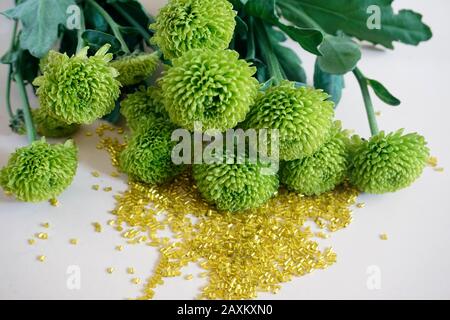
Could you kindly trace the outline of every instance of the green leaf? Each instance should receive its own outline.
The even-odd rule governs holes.
[[[386,87],[384,85],[377,81],[372,79],[367,79],[368,84],[371,86],[378,98],[387,104],[393,106],[397,106],[401,104],[401,101],[390,93]]]
[[[282,69],[288,80],[293,81],[299,82],[306,83],[306,74],[302,66],[302,63],[298,55],[291,49],[282,45],[273,34],[273,33],[269,31],[269,35],[274,53],[277,57]]]
[[[59,25],[65,25],[68,17],[66,13],[68,7],[75,4],[75,0],[27,0],[18,5],[14,8],[8,10],[2,13],[7,17],[13,19],[19,19],[22,23],[23,28],[20,37],[20,44],[23,49],[29,50],[32,55],[39,58],[43,57],[52,47],[58,38],[58,31]]]
[[[112,35],[102,32],[94,30],[87,30],[83,32],[82,37],[91,50],[96,51],[104,45],[108,43],[112,45],[108,51],[115,54],[121,50],[121,45],[119,41]]]
[[[328,73],[323,71],[320,67],[317,59],[315,64],[314,81],[314,88],[321,89],[328,93],[331,97],[331,99],[335,104],[336,107],[340,101],[342,96],[342,92],[345,87],[344,78],[342,75],[337,75]]]
[[[346,37],[338,36],[326,35],[323,42],[319,48],[323,55],[318,60],[321,69],[328,73],[341,75],[353,70],[361,58],[361,51],[359,46],[350,39]]]
[[[277,26],[291,38],[302,46],[306,50],[317,55],[321,55],[321,54],[318,48],[324,38],[321,31],[311,28],[302,28],[295,26],[288,26],[280,22],[280,18],[276,11],[276,0],[248,0],[245,4],[244,9],[247,14],[263,20],[268,23]]]
[[[86,28],[95,30],[103,32],[108,32],[109,28],[109,24],[108,23],[102,15],[88,2],[85,2],[85,7],[83,11],[85,19]]]
[[[400,10],[396,15],[391,7],[393,0],[346,0],[344,6],[342,0],[278,0],[283,17],[298,26],[306,26],[305,21],[302,20],[301,13],[305,13],[326,32],[332,34],[336,34],[340,30],[348,35],[377,44],[380,44],[388,48],[393,48],[393,42],[398,41],[407,44],[416,45],[423,41],[429,40],[432,36],[431,30],[427,25],[422,22],[422,16],[414,11],[408,10]],[[381,29],[368,29],[368,21],[373,14],[367,10],[370,6],[375,6],[380,9],[381,23]]]

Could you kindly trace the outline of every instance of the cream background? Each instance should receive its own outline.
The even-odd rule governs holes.
[[[449,197],[450,177],[449,125],[450,109],[448,103],[450,67],[448,57],[450,28],[449,24],[450,2],[443,0],[424,1],[414,0],[399,0],[394,2],[396,8],[411,8],[423,13],[425,21],[434,29],[434,39],[415,48],[398,44],[394,52],[366,48],[360,67],[367,75],[384,82],[404,103],[396,109],[376,101],[376,109],[382,112],[379,122],[380,127],[390,131],[403,127],[410,131],[418,131],[426,136],[433,153],[447,171],[439,174],[428,168],[420,180],[410,188],[392,195],[375,196],[363,195],[360,200],[366,202],[366,208],[356,210],[353,223],[345,230],[338,232],[328,241],[338,254],[338,263],[324,271],[319,271],[286,284],[276,296],[261,294],[260,298],[289,299],[371,299],[450,298],[450,204]],[[150,275],[157,258],[155,250],[144,246],[131,246],[119,253],[113,248],[122,241],[117,233],[106,226],[106,221],[111,218],[107,211],[113,208],[112,194],[90,191],[90,186],[95,183],[122,191],[127,187],[123,181],[107,177],[112,170],[107,154],[95,149],[95,138],[86,138],[82,132],[75,138],[80,147],[80,163],[78,173],[73,184],[60,198],[61,207],[54,208],[45,203],[35,205],[16,202],[0,193],[0,299],[24,299],[120,299],[138,296],[140,287],[131,284],[124,268],[132,265],[142,279]],[[359,91],[355,80],[349,76],[345,93],[336,115],[347,126],[366,136],[369,132]],[[25,138],[12,134],[7,126],[3,97],[7,67],[0,65],[0,166],[4,165],[16,146],[26,144]],[[187,281],[177,278],[166,280],[166,284],[156,290],[156,299],[193,299],[203,282],[199,280]],[[81,290],[67,290],[67,268],[71,265],[79,265],[81,273]],[[29,246],[25,240],[42,229],[39,224],[47,221],[51,223],[49,240]],[[12,23],[0,15],[0,53],[4,52],[8,46]],[[371,265],[380,270],[381,290],[369,290],[366,284]],[[142,0],[151,13],[155,13],[166,1]],[[103,234],[94,233],[91,224],[95,220],[105,225]],[[303,58],[311,80],[312,56],[303,54]],[[34,258],[41,253],[47,255],[48,261],[40,264]],[[0,2],[0,11],[10,8],[12,0]],[[103,173],[99,181],[89,174],[93,169]],[[75,247],[67,243],[72,236],[81,242]],[[389,241],[380,241],[378,235],[386,231]],[[116,270],[112,275],[106,274],[105,267],[114,266]],[[13,89],[13,103],[18,104],[17,90]],[[199,271],[193,266],[186,273]]]

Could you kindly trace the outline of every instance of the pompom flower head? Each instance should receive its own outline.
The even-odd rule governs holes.
[[[332,121],[334,114],[333,103],[326,100],[329,96],[322,91],[307,87],[297,87],[293,82],[283,81],[280,85],[269,88],[265,93],[260,95],[251,109],[243,126],[248,129],[278,129],[280,140],[280,159],[285,160],[294,160],[311,155],[318,150],[327,139],[332,125]]]
[[[124,86],[136,85],[143,81],[152,75],[156,70],[158,66],[159,60],[159,53],[143,53],[139,54],[135,53],[130,55],[126,55],[118,59],[111,62],[111,66],[115,68],[119,73],[117,80]]]
[[[159,13],[156,18],[156,22],[149,27],[156,31],[151,41],[160,48],[167,59],[172,59],[180,56],[192,49],[226,49],[231,41],[234,32],[235,24],[235,14],[232,4],[226,0],[171,0]]]
[[[87,57],[88,47],[84,48],[77,54],[71,57],[57,52],[51,52],[41,65],[43,75],[36,78],[32,84],[38,87],[37,92],[41,108],[48,114],[67,123],[88,124],[109,113],[114,109],[116,100],[120,93],[120,84],[116,79],[118,73],[116,69],[111,67],[109,63],[112,59],[112,54],[107,54],[110,45],[105,45],[93,56]]]
[[[237,52],[229,50],[192,50],[181,57],[173,60],[173,65],[165,74],[160,83],[164,98],[164,104],[172,122],[186,129],[193,130],[195,121],[201,121],[204,130],[213,129],[224,131],[235,126],[239,122],[243,121],[256,97],[259,84],[253,76],[257,68],[251,67],[245,60],[240,60]]]
[[[266,203],[270,198],[276,194],[279,184],[279,180],[277,174],[268,174],[262,171],[264,164],[247,162],[237,163],[232,155],[225,155],[223,163],[203,164],[197,164],[193,166],[193,175],[198,189],[207,202],[215,205],[219,210],[233,212],[246,210],[259,207]],[[227,163],[228,160],[231,164]]]
[[[140,124],[144,122],[155,121],[168,118],[168,117],[163,104],[160,89],[156,87],[149,87],[146,89],[142,87],[134,93],[128,95],[121,103],[121,114],[126,118],[129,128],[133,131],[137,129]]]
[[[162,121],[155,123],[144,123],[138,126],[127,146],[121,153],[119,160],[121,169],[132,178],[138,181],[150,184],[160,184],[168,181],[184,170],[186,166],[180,165],[176,165],[172,162],[171,155],[172,150],[176,143],[171,141],[171,135],[174,128],[166,121]]]
[[[429,154],[424,137],[416,133],[403,135],[403,129],[396,132],[387,134],[381,132],[367,141],[362,141],[359,145],[355,147],[352,157],[352,166],[350,172],[350,179],[351,183],[361,190],[365,192],[378,194],[396,191],[409,186],[420,176],[426,164]]]
[[[73,134],[81,127],[77,124],[68,124],[47,114],[42,108],[32,110],[32,115],[36,128],[37,132],[42,136],[54,138],[58,138],[67,137]]]
[[[10,158],[7,165],[0,172],[0,184],[4,190],[13,194],[19,200],[30,202],[37,202],[47,200],[58,195],[70,185],[75,175],[77,167],[77,148],[70,139],[64,144],[49,145],[44,139],[33,142],[31,145],[17,149]]]
[[[332,130],[329,140],[319,148],[320,149],[310,156],[296,160],[284,162],[281,172],[281,182],[285,184],[288,189],[306,195],[318,195],[332,190],[345,179],[349,164],[349,153],[348,146],[349,140],[347,132],[341,130],[340,123],[336,122]]]

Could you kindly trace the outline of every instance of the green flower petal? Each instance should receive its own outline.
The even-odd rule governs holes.
[[[332,190],[345,179],[349,164],[349,154],[348,149],[349,139],[345,131],[341,131],[340,124],[337,122],[332,131],[331,137],[320,149],[310,156],[297,160],[285,162],[282,167],[281,174],[281,181],[286,185],[288,189],[305,195],[318,195]]]
[[[186,166],[173,164],[171,157],[172,150],[176,143],[171,141],[171,134],[174,129],[167,121],[163,121],[144,127],[139,127],[133,135],[127,146],[120,155],[120,168],[132,178],[139,181],[150,184],[160,184],[168,181],[183,171]]]
[[[257,129],[278,129],[280,136],[280,159],[285,160],[293,160],[302,158],[311,155],[318,150],[327,139],[332,125],[332,121],[334,114],[333,103],[326,100],[329,96],[321,90],[305,87],[296,88],[295,84],[284,80],[279,86],[269,88],[264,94],[260,94],[254,105],[251,109],[243,126],[248,129],[250,128]]]
[[[162,88],[164,99],[164,104],[172,122],[186,129],[194,130],[194,121],[202,122],[203,130],[214,129],[224,131],[235,126],[244,119],[256,97],[259,84],[253,76],[257,68],[251,67],[245,60],[240,60],[237,52],[229,50],[192,50],[181,57],[173,60],[173,65],[165,74],[160,83]]]
[[[165,111],[160,90],[162,90],[156,87],[150,87],[146,89],[142,87],[134,93],[128,95],[121,103],[121,113],[126,119],[129,127],[133,132],[138,127],[140,123],[145,122],[159,121],[159,120],[168,118],[167,112]]]
[[[72,140],[68,140],[65,144],[50,145],[44,139],[34,142],[30,145],[16,150],[11,156],[7,165],[0,172],[0,184],[5,191],[10,192],[19,200],[30,202],[37,202],[47,200],[58,195],[70,185],[75,175],[77,167],[77,149]]]
[[[381,132],[367,141],[363,141],[355,147],[352,158],[352,166],[350,172],[350,180],[356,187],[365,192],[378,194],[396,191],[409,186],[420,176],[426,164],[429,154],[424,137],[416,133],[403,135],[403,129],[396,132],[387,134]]]
[[[35,79],[33,84],[38,87],[37,92],[41,108],[48,114],[66,123],[88,124],[109,113],[114,109],[116,101],[120,94],[120,84],[116,79],[118,72],[108,64],[112,58],[112,54],[107,54],[110,45],[106,45],[97,52],[95,56],[87,57],[87,46],[76,55],[69,58],[66,54],[51,52],[41,64],[43,75]]]
[[[119,73],[117,80],[124,86],[136,85],[148,78],[155,72],[158,66],[159,62],[159,53],[146,54],[148,53],[143,53],[141,54],[135,54],[123,56],[118,59],[111,62],[111,66],[115,68]]]
[[[156,18],[156,22],[149,27],[156,31],[151,41],[160,48],[167,59],[171,59],[179,57],[189,50],[196,49],[226,49],[232,39],[236,22],[232,4],[225,0],[171,0],[159,13]]]

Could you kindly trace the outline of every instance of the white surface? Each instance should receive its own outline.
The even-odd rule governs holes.
[[[89,299],[93,298],[120,299],[137,296],[141,287],[130,284],[130,276],[125,273],[126,266],[135,266],[138,276],[144,279],[151,274],[157,255],[153,248],[142,246],[127,246],[123,252],[114,251],[114,246],[123,242],[117,232],[106,226],[106,221],[112,217],[107,212],[114,207],[112,194],[89,189],[92,184],[98,183],[102,186],[111,186],[116,190],[126,190],[125,182],[107,176],[112,170],[107,154],[95,149],[96,137],[87,138],[81,133],[74,138],[80,147],[80,163],[78,173],[72,186],[60,197],[61,207],[55,208],[46,204],[24,204],[0,195],[0,298],[65,299]],[[353,223],[346,229],[334,234],[329,242],[338,254],[338,261],[334,266],[287,283],[276,296],[260,294],[260,298],[289,299],[335,299],[450,298],[450,208],[449,193],[450,181],[448,173],[437,173],[427,168],[421,179],[411,187],[398,193],[380,196],[362,196],[360,200],[366,202],[366,208],[356,210]],[[390,131],[401,127],[424,134],[427,138],[433,154],[439,158],[440,165],[450,170],[449,139],[450,135],[448,95],[450,70],[448,56],[450,33],[448,16],[450,3],[444,0],[424,1],[400,0],[395,2],[396,8],[411,8],[423,13],[425,21],[434,29],[434,39],[416,48],[397,44],[394,52],[366,49],[360,68],[369,76],[382,81],[404,102],[396,109],[376,101],[376,109],[382,112],[379,122],[381,128]],[[345,126],[367,136],[368,128],[359,91],[355,81],[349,75],[343,100],[337,112],[337,118],[343,120]],[[198,280],[188,281],[177,279],[167,279],[165,285],[157,289],[155,299],[190,299],[195,297],[202,283]],[[2,95],[0,121],[0,166],[4,165],[16,146],[25,144],[25,138],[12,134],[8,128]],[[81,290],[67,290],[67,267],[75,264],[81,269]],[[51,223],[49,240],[29,246],[26,240],[42,229],[39,223],[47,221]],[[381,290],[369,290],[367,286],[368,276],[367,271],[370,266],[377,266],[380,272]],[[11,23],[0,16],[0,52],[4,52],[9,40]],[[143,0],[153,14],[165,1]],[[4,92],[7,67],[0,65],[0,93]],[[103,234],[94,233],[91,224],[95,220],[105,225]],[[303,56],[310,76],[314,60],[309,54]],[[67,241],[72,237],[81,239],[78,246],[70,246]],[[35,257],[44,253],[48,258],[46,263],[38,263]],[[100,180],[89,175],[93,169],[103,173]],[[9,7],[12,1],[1,1],[0,12]],[[380,241],[378,235],[386,231],[389,241]],[[111,265],[117,270],[110,276],[104,270]],[[13,90],[13,101],[17,105],[17,92]]]

